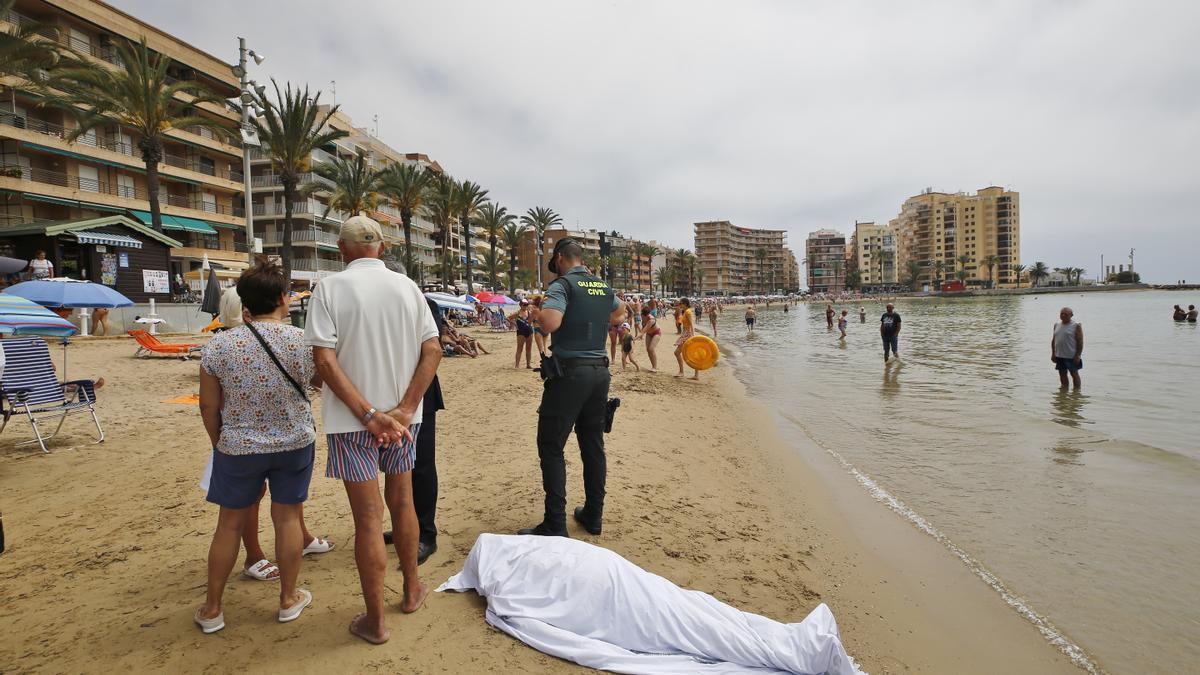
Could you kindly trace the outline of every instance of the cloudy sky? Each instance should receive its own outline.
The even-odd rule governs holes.
[[[378,114],[380,136],[399,151],[427,153],[456,175],[478,181],[512,212],[549,205],[574,224],[690,247],[695,221],[725,219],[750,227],[787,228],[793,250],[802,250],[807,232],[827,226],[849,233],[855,221],[894,218],[902,201],[924,188],[968,192],[994,183],[1021,191],[1023,261],[1085,268],[1090,276],[1136,249],[1136,268],[1151,282],[1200,281],[1200,50],[1195,43],[1200,1],[1030,0],[933,2],[624,0],[469,1],[307,0],[109,0],[121,8],[214,54],[235,60],[239,32],[269,59],[253,71],[256,78],[305,83],[326,91],[336,79],[337,101],[363,127]]]

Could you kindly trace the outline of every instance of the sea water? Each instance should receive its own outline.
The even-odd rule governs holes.
[[[759,310],[756,332],[746,334],[742,306],[730,306],[720,318],[718,339],[750,393],[772,405],[788,427],[799,429],[824,448],[873,495],[948,547],[1063,649],[1083,648],[1080,664],[1117,672],[1194,672],[1200,660],[1200,325],[1172,321],[1173,304],[1200,304],[1200,292],[1094,292],[963,299],[921,298],[894,301],[903,319],[899,362],[884,366],[879,329],[882,301],[834,304],[851,312],[847,339],[825,325],[825,303]],[[1061,390],[1051,357],[1050,335],[1063,305],[1070,305],[1085,331],[1081,390]],[[859,323],[859,306],[867,308],[867,322]]]

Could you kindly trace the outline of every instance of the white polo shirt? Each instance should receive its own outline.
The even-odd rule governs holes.
[[[418,286],[405,275],[389,271],[381,260],[364,258],[351,262],[344,271],[320,280],[310,300],[304,339],[308,346],[334,348],[339,366],[371,406],[382,412],[393,409],[406,393],[419,361],[422,342],[439,336],[436,323]],[[351,412],[327,385],[322,392],[324,433],[356,432],[365,430],[361,417]],[[421,420],[422,410],[419,403],[413,420]]]

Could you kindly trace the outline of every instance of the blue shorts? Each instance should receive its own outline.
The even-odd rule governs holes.
[[[300,504],[307,500],[313,467],[315,443],[295,450],[262,454],[240,455],[230,455],[214,450],[212,475],[206,500],[232,510],[250,507],[260,498],[264,483],[269,483],[272,502],[283,504]]]
[[[898,334],[893,334],[891,335],[882,335],[883,346],[885,355],[887,354],[890,348],[891,352],[898,355]]]
[[[387,475],[396,475],[412,471],[415,463],[415,441],[406,441],[400,444],[378,445],[373,435],[367,431],[327,434],[329,449],[329,459],[325,476],[352,482],[360,482],[376,479],[380,470]],[[421,424],[417,423],[409,426],[413,439],[418,436]]]
[[[1082,359],[1080,359],[1078,366],[1076,366],[1073,359],[1069,358],[1055,357],[1055,369],[1058,371],[1068,371],[1074,373],[1082,369],[1083,365]]]

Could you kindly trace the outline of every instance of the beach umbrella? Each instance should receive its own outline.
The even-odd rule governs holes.
[[[486,304],[491,301],[491,299],[497,294],[487,291],[481,291],[483,292],[476,293],[473,300],[474,301]]]
[[[473,296],[468,294],[465,294],[456,298],[460,302],[467,303],[473,305],[476,303],[481,302],[477,296]]]
[[[0,334],[28,334],[64,337],[74,334],[77,330],[73,324],[40,305],[23,297],[9,294],[0,294]]]
[[[27,261],[8,257],[0,256],[0,274],[15,274],[24,270],[27,266]]]
[[[214,269],[210,269],[202,303],[199,309],[200,312],[208,313],[214,316],[220,315],[220,300],[222,291]]]
[[[425,294],[425,297],[432,301],[443,309],[453,309],[467,311],[474,311],[474,305],[460,301],[457,297],[442,293],[430,292]]]
[[[106,285],[65,278],[53,278],[55,279],[25,281],[9,287],[2,292],[25,298],[46,307],[85,308],[97,307],[108,308],[132,306],[134,303],[127,297]]]
[[[502,305],[514,305],[518,304],[517,301],[502,294],[496,294],[483,304]]]

